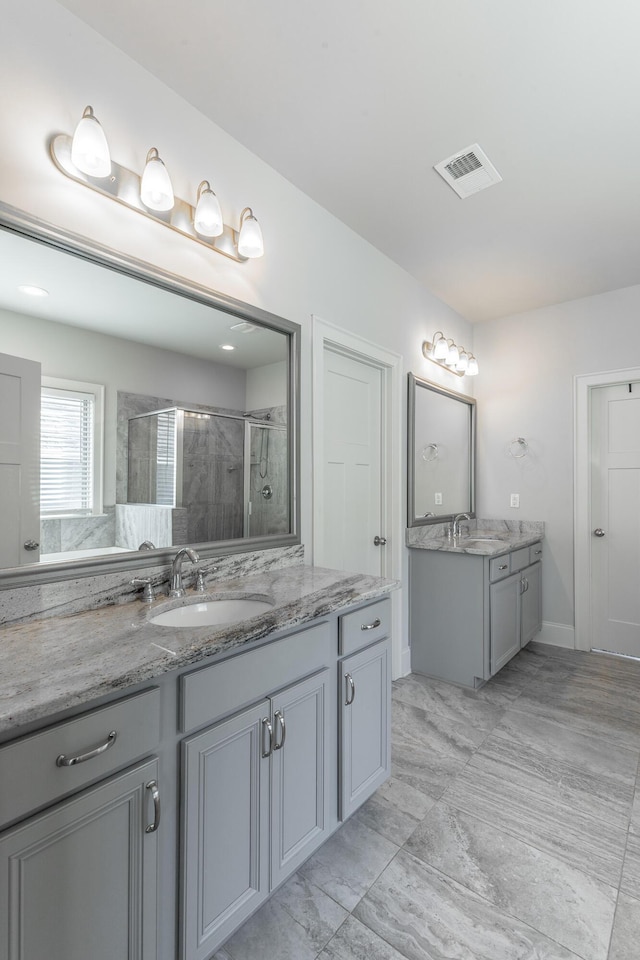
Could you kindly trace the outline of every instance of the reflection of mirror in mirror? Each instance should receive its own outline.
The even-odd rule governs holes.
[[[0,567],[7,569],[40,560],[51,562],[135,551],[147,540],[156,548],[292,535],[291,365],[293,324],[268,316],[269,327],[250,306],[243,315],[235,302],[228,311],[206,300],[206,294],[172,291],[0,228],[0,257],[4,265],[0,282],[0,401],[3,411],[0,433]],[[49,296],[30,297],[18,291],[18,284],[39,285]],[[48,417],[40,391],[44,383],[47,391]]]
[[[419,379],[409,374],[409,483],[408,526],[437,522],[461,512],[473,513],[474,508],[473,488],[474,418],[475,403],[473,399]]]

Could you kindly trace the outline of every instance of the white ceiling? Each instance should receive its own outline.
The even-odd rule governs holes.
[[[241,320],[223,311],[128,276],[0,228],[0,308],[153,346],[245,370],[284,360],[288,357],[288,338],[281,333],[259,326],[247,333],[231,328]],[[47,297],[28,296],[18,289],[22,285],[37,286],[47,291]],[[233,345],[234,351],[222,350],[221,344]]]
[[[640,6],[632,0],[539,0],[527,4],[513,0],[393,0],[135,0],[61,0],[66,6],[309,195],[373,244],[469,320],[479,321],[640,283],[640,242],[637,162],[640,155],[640,124],[638,120]],[[502,183],[461,201],[433,169],[435,163],[477,141],[503,177]]]

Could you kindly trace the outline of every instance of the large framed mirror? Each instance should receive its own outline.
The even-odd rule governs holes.
[[[417,377],[410,373],[408,377],[408,527],[448,521],[460,513],[468,513],[471,517],[475,516],[475,424],[476,408],[474,399]]]
[[[0,487],[0,587],[162,563],[184,545],[196,546],[202,557],[299,543],[298,477],[299,473],[299,327],[294,323],[86,241],[0,204]]]

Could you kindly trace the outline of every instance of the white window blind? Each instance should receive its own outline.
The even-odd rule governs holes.
[[[156,493],[156,504],[175,505],[175,475],[176,413],[173,409],[157,414]]]
[[[94,432],[95,394],[43,386],[41,401],[41,513],[45,515],[74,513],[82,515],[93,513],[94,504]]]

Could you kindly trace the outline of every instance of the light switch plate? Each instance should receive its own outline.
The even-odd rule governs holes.
[[[513,508],[519,508],[520,504],[520,499],[519,494],[513,493],[510,496],[510,506]]]

